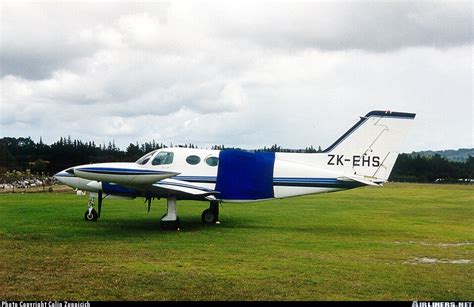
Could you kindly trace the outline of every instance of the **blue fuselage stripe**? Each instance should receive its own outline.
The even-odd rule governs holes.
[[[166,172],[162,171],[144,170],[131,169],[119,168],[78,168],[77,171],[80,171],[92,173],[114,174],[120,175],[118,174],[131,175],[150,175],[165,174],[169,172]]]
[[[336,178],[313,178],[291,177],[274,177],[273,180],[273,186],[302,187],[308,187],[335,188],[350,188],[364,186],[364,184],[357,182],[353,182],[341,181]],[[196,183],[216,183],[217,178],[209,176],[176,176],[172,178],[174,179]]]

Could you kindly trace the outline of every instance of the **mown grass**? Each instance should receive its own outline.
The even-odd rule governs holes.
[[[51,194],[47,193],[0,195],[0,299],[33,300],[345,300],[474,300],[474,294],[474,233],[472,223],[474,219],[474,186],[448,185],[390,184],[383,188],[362,188],[337,193],[245,204],[224,204],[221,208],[221,225],[206,226],[201,223],[200,214],[208,205],[203,202],[181,201],[178,208],[183,228],[176,232],[160,230],[158,221],[165,209],[165,200],[155,202],[149,215],[142,200],[105,200],[101,222],[91,223],[83,220],[87,199],[70,193]],[[444,263],[417,263],[416,258],[439,259]],[[448,263],[453,260],[470,260],[470,263]]]

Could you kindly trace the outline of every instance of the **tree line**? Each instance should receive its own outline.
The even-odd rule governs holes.
[[[466,161],[450,161],[438,154],[431,157],[422,156],[419,154],[400,154],[398,157],[391,174],[389,180],[401,182],[424,182],[428,183],[432,182],[449,183],[465,182],[470,179],[474,179],[474,156],[469,156]]]
[[[118,148],[114,141],[97,145],[93,140],[86,142],[69,137],[62,137],[51,145],[44,144],[41,138],[38,144],[29,137],[5,137],[0,139],[0,177],[8,171],[16,170],[23,171],[28,170],[34,174],[50,175],[72,166],[89,163],[134,161],[148,152],[154,150],[173,146],[173,143],[168,146],[161,142],[154,141],[142,143],[130,143],[124,151]],[[431,157],[425,157],[415,154],[400,154],[389,179],[393,181],[424,182],[457,182],[461,179],[474,179],[474,157],[470,156],[466,161],[449,161],[437,154]],[[312,146],[301,149],[287,149],[276,144],[254,151],[316,153],[322,151],[320,145],[317,150]],[[212,149],[222,150],[229,149],[223,145],[213,145]],[[199,148],[194,144],[184,144],[178,146],[189,148]]]
[[[166,147],[163,143],[158,143],[154,141],[141,144],[142,145],[130,143],[126,150],[124,151],[117,147],[114,141],[98,145],[93,141],[84,142],[79,140],[69,137],[62,137],[57,141],[50,145],[43,143],[42,139],[37,143],[33,141],[30,137],[5,137],[0,139],[0,174],[12,169],[21,170],[30,169],[32,173],[46,173],[53,174],[59,171],[72,166],[81,164],[107,162],[114,161],[119,162],[134,161],[147,152]]]

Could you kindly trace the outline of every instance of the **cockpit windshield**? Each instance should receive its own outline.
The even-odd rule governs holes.
[[[135,163],[142,165],[145,165],[155,153],[156,151],[156,150],[151,152],[147,154],[146,154],[137,160]]]
[[[152,162],[152,165],[159,165],[172,164],[173,162],[173,156],[174,156],[173,152],[159,152],[154,158]]]

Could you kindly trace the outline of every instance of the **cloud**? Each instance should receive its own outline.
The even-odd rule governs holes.
[[[269,48],[299,49],[303,48],[327,50],[341,50],[356,49],[377,52],[384,52],[396,49],[411,47],[429,47],[444,48],[468,44],[472,43],[472,4],[468,1],[453,1],[449,2],[435,1],[412,2],[408,1],[392,2],[383,1],[377,2],[354,1],[350,2],[298,2],[294,3],[266,2],[249,5],[236,4],[219,7],[211,6],[205,9],[213,11],[220,35],[242,40],[249,40],[256,44]]]
[[[48,78],[55,70],[67,68],[76,60],[92,55],[105,45],[116,47],[112,44],[123,34],[109,26],[122,16],[141,14],[147,11],[162,22],[166,20],[165,16],[169,6],[167,3],[118,3],[113,6],[105,2],[90,4],[75,2],[70,3],[22,2],[1,2],[1,12],[2,22],[1,39],[2,51],[0,55],[0,59],[2,66],[1,75],[17,75],[27,79],[41,79]],[[95,43],[87,39],[89,34],[98,39]],[[91,30],[100,32],[92,35]]]
[[[154,3],[126,4],[25,4],[7,3],[2,10],[2,31],[0,129],[4,135],[30,135],[49,143],[66,134],[86,140],[109,141],[112,137],[123,149],[129,142],[157,140],[167,143],[193,142],[205,147],[218,144],[251,148],[277,143],[287,147],[325,146],[330,144],[362,115],[373,109],[388,109],[418,113],[414,137],[407,142],[407,149],[437,149],[472,146],[472,40],[470,6],[464,2],[421,2],[287,3],[248,3],[222,6],[212,3],[198,3],[193,6],[176,3],[168,6]]]

